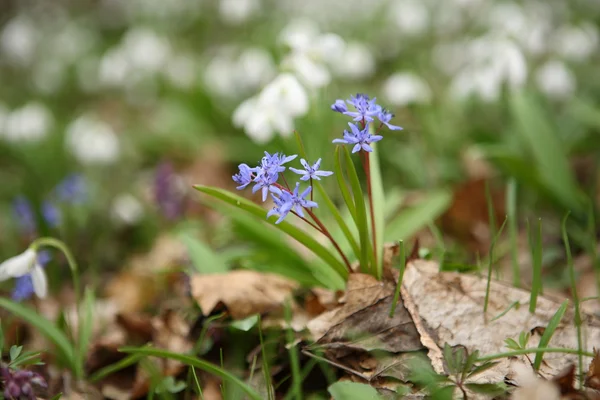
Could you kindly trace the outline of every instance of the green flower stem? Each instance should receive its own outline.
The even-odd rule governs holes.
[[[478,358],[477,362],[485,362],[497,359],[529,354],[536,353],[553,353],[574,354],[581,355],[592,358],[594,355],[593,353],[585,351],[579,351],[578,349],[562,348],[529,348],[527,349],[523,349],[502,353],[493,354],[485,356]]]
[[[350,274],[352,271],[351,265],[348,259],[336,241],[327,229],[322,223],[316,215],[309,209],[305,207],[305,210],[311,217],[318,226],[319,226],[321,233],[327,237],[333,245],[342,258]]]
[[[373,199],[371,178],[370,167],[370,154],[367,152],[361,151],[361,157],[364,171],[366,176],[367,184],[367,190],[369,201],[370,217],[371,221],[371,225],[372,243],[373,241],[372,249],[374,253],[374,259],[375,265],[373,265],[374,271],[378,271],[378,268],[377,235],[375,227],[376,222],[374,212],[374,206]]]

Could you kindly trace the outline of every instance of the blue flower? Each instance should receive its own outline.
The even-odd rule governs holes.
[[[353,106],[357,111],[346,111],[342,113],[344,114],[353,117],[355,121],[364,121],[368,122],[373,121],[373,117],[378,115],[381,110],[381,106],[376,104],[376,98],[370,99],[368,95],[362,94],[358,94],[355,96],[351,96],[347,103]]]
[[[273,215],[279,215],[279,217],[275,223],[278,224],[283,221],[292,208],[294,203],[293,202],[292,194],[286,191],[282,191],[282,190],[276,187],[271,187],[271,192],[273,192],[271,195],[275,203],[275,207],[267,213],[267,218]]]
[[[274,215],[279,215],[279,218],[276,222],[276,224],[280,223],[292,209],[301,217],[304,217],[303,208],[311,208],[318,207],[317,203],[313,201],[305,199],[312,190],[312,186],[309,186],[299,195],[299,183],[296,183],[296,187],[292,193],[289,192],[276,187],[271,187],[272,196],[276,206],[268,212],[267,217]]]
[[[265,151],[265,156],[262,158],[260,166],[252,170],[257,173],[253,181],[257,184],[253,187],[252,192],[255,193],[262,188],[262,201],[266,201],[267,195],[270,187],[278,181],[279,177],[279,173],[284,172],[286,168],[282,165],[294,159],[298,156],[297,155],[287,156],[281,153],[275,153],[272,155]]]
[[[343,113],[347,112],[348,111],[347,106],[344,100],[339,99],[337,100],[336,100],[334,104],[331,105],[331,109],[336,112]]]
[[[355,124],[349,123],[350,129],[351,127],[351,132],[345,131],[342,139],[337,139],[333,140],[333,143],[354,144],[353,148],[352,153],[355,153],[361,150],[361,149],[368,152],[372,152],[374,150],[368,144],[375,142],[380,141],[383,137],[379,135],[373,135],[369,133],[369,124],[367,123],[363,129],[358,128]]]
[[[44,201],[42,204],[42,215],[44,219],[49,227],[53,228],[59,225],[61,220],[61,214],[59,209],[53,204],[48,201]]]
[[[34,288],[31,274],[27,274],[16,278],[15,286],[12,292],[11,296],[14,301],[20,302],[28,299],[32,297],[35,292]],[[51,260],[51,253],[45,250],[40,250],[37,254],[37,264],[43,267]]]
[[[377,116],[380,122],[384,124],[391,130],[402,130],[403,128],[399,126],[391,125],[389,122],[393,116],[395,115],[390,112],[384,109],[381,109],[381,110]]]
[[[302,159],[300,161],[305,170],[296,169],[291,167],[289,169],[295,173],[303,175],[300,179],[303,181],[308,181],[309,179],[313,179],[320,180],[320,176],[329,176],[334,173],[330,171],[319,171],[321,161],[321,157],[314,163],[313,167],[309,165],[306,160]]]
[[[19,196],[14,200],[13,205],[13,210],[14,214],[17,218],[20,227],[23,232],[27,235],[31,235],[35,234],[36,228],[36,217],[30,202],[23,196]]]
[[[75,204],[84,202],[87,198],[88,192],[86,182],[81,174],[73,173],[61,181],[54,190],[59,200],[68,203]]]
[[[244,189],[247,186],[253,181],[253,169],[246,164],[243,163],[238,166],[239,170],[238,174],[233,175],[232,179],[238,184],[237,189],[240,190]]]

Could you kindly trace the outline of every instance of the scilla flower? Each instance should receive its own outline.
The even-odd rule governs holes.
[[[48,288],[46,275],[43,268],[38,261],[37,252],[36,250],[30,247],[24,252],[5,261],[0,264],[0,281],[21,277],[30,274],[34,292],[40,299],[46,297]]]

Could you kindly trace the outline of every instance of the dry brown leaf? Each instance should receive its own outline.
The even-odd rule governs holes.
[[[514,338],[524,331],[528,332],[537,327],[545,327],[560,305],[559,301],[552,300],[546,297],[539,297],[535,314],[529,314],[528,307],[530,293],[495,281],[491,282],[488,313],[484,315],[483,308],[487,280],[475,276],[448,272],[438,273],[439,267],[435,262],[415,261],[407,267],[402,285],[402,294],[404,302],[418,329],[423,343],[429,350],[429,356],[437,373],[444,373],[444,368],[441,350],[446,342],[452,346],[463,345],[471,352],[479,350],[482,355],[508,351],[503,340],[507,338]],[[549,347],[577,348],[577,337],[573,320],[573,311],[568,310],[549,343]],[[577,356],[558,353],[546,353],[540,371],[543,377],[554,377],[571,364],[577,364]],[[475,382],[500,382],[512,370],[516,361],[526,359],[521,356],[509,359],[503,358],[495,367],[475,377]],[[587,339],[583,347],[600,342],[600,322],[596,318],[583,314],[583,337]],[[492,321],[492,319],[505,311],[516,300],[522,305],[519,309],[512,308],[502,317]],[[535,333],[529,341],[529,347],[537,347],[540,337]],[[584,367],[589,366],[590,358],[584,358]]]
[[[252,271],[238,270],[222,274],[194,275],[190,278],[191,292],[193,297],[201,308],[204,315],[209,315],[220,303],[224,304],[232,317],[236,319],[241,319],[259,313],[264,313],[282,309],[286,298],[290,296],[293,290],[297,287],[297,283],[277,275]]]
[[[589,367],[585,380],[585,386],[596,390],[600,390],[600,350],[593,349],[595,355]]]

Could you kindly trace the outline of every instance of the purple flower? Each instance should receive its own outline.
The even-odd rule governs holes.
[[[368,152],[372,152],[374,150],[368,144],[375,142],[380,141],[383,137],[379,135],[373,135],[369,133],[369,124],[367,123],[364,129],[358,128],[355,124],[349,123],[350,129],[351,127],[351,132],[345,131],[342,139],[337,139],[333,140],[333,143],[354,144],[353,148],[352,153],[355,153],[361,150],[361,149]]]
[[[253,169],[246,164],[243,163],[238,166],[239,170],[238,174],[233,175],[232,179],[238,184],[237,189],[240,190],[244,189],[248,185],[253,181]]]
[[[175,172],[171,163],[164,162],[158,165],[155,173],[153,189],[154,193],[154,199],[160,211],[165,218],[169,220],[175,220],[183,214],[185,201],[185,192],[181,184],[180,178]]]
[[[39,374],[31,371],[23,370],[16,370],[14,371],[7,367],[0,367],[0,375],[4,384],[4,390],[3,394],[6,399],[20,399],[24,398],[32,400],[36,399],[33,387],[33,385],[37,385],[46,388],[47,384],[44,378]]]
[[[329,176],[334,173],[330,171],[319,171],[321,161],[320,157],[311,167],[306,160],[302,159],[300,161],[302,165],[305,169],[303,170],[297,169],[290,167],[289,169],[295,173],[303,175],[300,179],[303,181],[308,181],[309,179],[313,179],[320,180],[320,176]]]
[[[381,106],[376,104],[376,98],[370,99],[368,95],[362,94],[358,94],[355,96],[351,96],[347,103],[353,106],[357,111],[346,111],[342,113],[344,114],[353,117],[355,121],[363,121],[369,122],[373,120],[373,117],[378,115],[381,110]]]
[[[61,181],[54,190],[59,200],[70,204],[81,203],[87,199],[88,192],[85,180],[81,174],[73,173]]]
[[[17,278],[15,281],[15,286],[12,292],[11,296],[14,301],[20,302],[31,298],[34,293],[34,289],[31,274],[27,274]],[[40,250],[37,254],[37,261],[39,265],[44,266],[51,260],[51,255],[49,251],[45,250]]]
[[[342,113],[346,113],[348,110],[346,104],[344,100],[339,99],[337,100],[336,100],[334,104],[331,105],[331,109],[336,112]]]
[[[390,112],[384,109],[381,109],[381,110],[377,116],[380,122],[384,124],[391,130],[402,130],[403,128],[399,126],[391,125],[389,122],[393,116],[395,115]]]
[[[299,195],[299,183],[296,183],[296,187],[292,193],[280,189],[276,187],[272,187],[270,191],[274,193],[272,196],[275,202],[275,206],[267,215],[268,218],[272,215],[279,215],[279,218],[276,222],[276,224],[280,223],[292,209],[301,217],[304,217],[303,208],[309,208],[318,207],[317,203],[313,201],[305,199],[310,193],[313,187],[309,186]]]
[[[256,193],[257,191],[262,189],[262,202],[266,201],[267,196],[269,189],[272,185],[276,183],[278,179],[278,173],[274,173],[264,170],[260,170],[257,175],[253,182],[257,184],[252,188],[252,193]]]
[[[17,218],[18,222],[23,233],[30,236],[35,234],[36,228],[36,217],[30,202],[23,196],[19,196],[14,200],[13,205],[13,210],[14,214]]]

